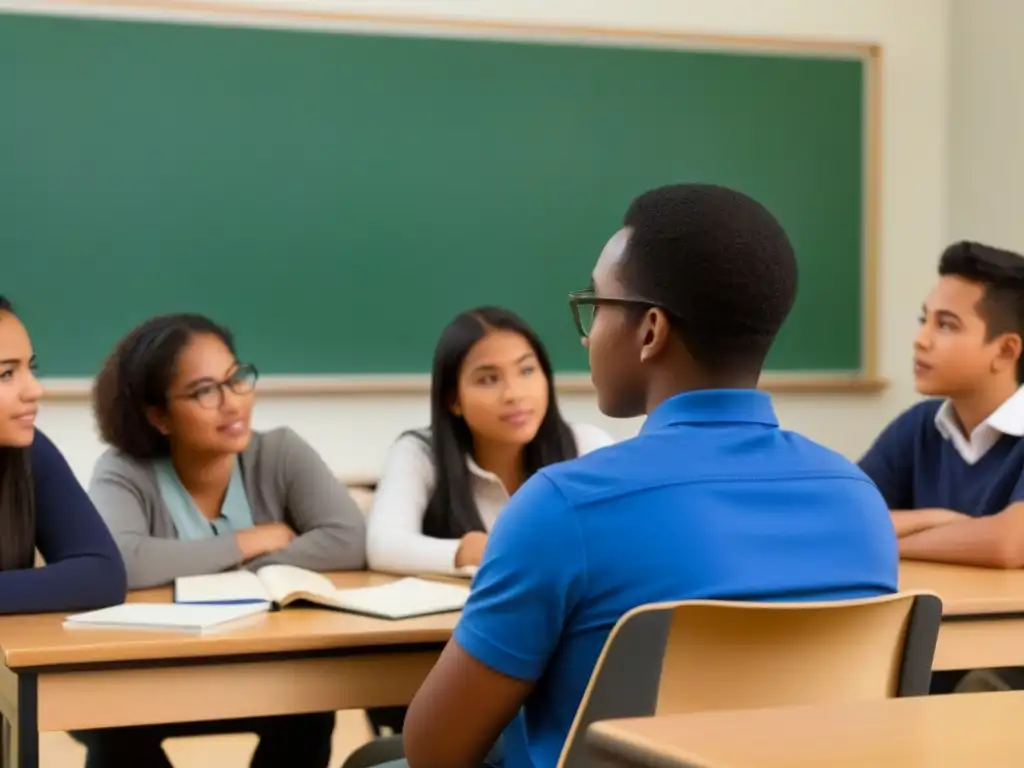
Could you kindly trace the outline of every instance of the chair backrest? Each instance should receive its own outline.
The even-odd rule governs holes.
[[[613,629],[596,666],[561,755],[560,768],[573,768],[589,764],[583,742],[589,724],[598,720],[724,709],[757,708],[928,694],[942,607],[939,596],[925,592],[903,592],[882,597],[830,602],[772,603],[689,601],[641,606],[624,615]]]

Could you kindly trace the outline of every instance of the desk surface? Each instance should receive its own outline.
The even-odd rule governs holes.
[[[820,706],[708,713],[601,722],[591,727],[588,739],[594,747],[617,758],[615,765],[656,766],[663,768],[790,768],[801,766],[871,766],[875,768],[930,768],[977,765],[989,768],[1019,766],[1024,748],[1024,692],[906,698],[874,702],[858,702]]]
[[[906,590],[919,589],[933,591],[943,599],[944,615],[1024,614],[1024,571],[990,569],[919,562],[903,561],[900,566],[900,588]]]
[[[447,642],[458,618],[454,613],[397,621],[370,618],[323,609],[291,607],[262,617],[255,623],[221,634],[193,635],[176,632],[79,628],[66,630],[62,625],[65,614],[0,617],[0,654],[10,669],[114,662],[322,650],[326,648],[346,648]],[[341,588],[353,588],[386,583],[395,577],[365,572],[331,574],[331,578]],[[171,588],[161,588],[130,593],[129,600],[143,602],[171,602]]]
[[[380,620],[321,609],[293,607],[265,616],[260,622],[227,633],[201,636],[143,630],[81,629],[67,630],[62,627],[64,614],[0,617],[0,652],[6,665],[12,668],[245,654],[353,647],[446,642],[459,616],[455,613],[400,621]],[[908,562],[901,564],[901,588],[933,590],[943,598],[945,612],[950,615],[982,615],[996,613],[1024,613],[1024,571],[1006,571]],[[365,572],[333,574],[332,578],[339,587],[350,588],[385,583],[395,577]],[[132,592],[129,600],[149,602],[171,601],[171,588]]]

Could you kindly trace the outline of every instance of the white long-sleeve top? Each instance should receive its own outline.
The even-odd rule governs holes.
[[[435,488],[436,476],[430,447],[415,435],[406,434],[399,438],[389,451],[367,520],[367,555],[369,567],[374,570],[397,573],[432,573],[453,575],[457,573],[454,563],[460,540],[430,537],[422,533],[423,518]],[[500,479],[493,473],[484,470],[470,457],[466,457],[474,499],[485,529],[489,532],[510,498]],[[579,455],[611,444],[615,441],[605,432],[591,425],[571,425]]]

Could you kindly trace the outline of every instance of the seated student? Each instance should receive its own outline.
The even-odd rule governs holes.
[[[613,443],[609,436],[591,425],[568,426],[559,413],[551,364],[543,344],[525,322],[507,310],[483,306],[460,314],[443,330],[432,360],[431,429],[402,435],[389,453],[375,495],[368,521],[368,562],[374,571],[451,573],[480,563],[487,536],[512,494],[539,469]]]
[[[886,428],[859,463],[887,499],[903,558],[1002,568],[1024,568],[1024,402],[1024,358],[1021,353],[1024,330],[1024,256],[972,242],[959,242],[948,247],[939,261],[939,281],[923,304],[920,328],[914,343],[915,389],[931,398],[911,407]],[[934,672],[931,691],[938,694],[958,690],[967,670]],[[1024,688],[1024,670],[1009,669],[991,673],[1005,685]]]
[[[543,344],[531,328],[511,311],[495,307],[481,307],[459,314],[441,333],[433,358],[430,429],[403,434],[389,452],[368,518],[367,551],[370,569],[389,572],[453,574],[479,565],[489,532],[512,494],[540,468],[613,443],[606,433],[590,425],[567,425],[559,412],[551,363]],[[402,731],[405,707],[370,709],[369,720],[376,734]]]
[[[168,584],[178,577],[281,562],[319,571],[362,569],[365,564],[365,526],[360,511],[316,452],[289,428],[257,433],[250,425],[257,375],[254,367],[238,361],[230,332],[203,316],[180,314],[152,318],[122,339],[103,366],[94,386],[94,407],[100,434],[112,448],[99,459],[89,491],[123,553],[131,588]],[[168,766],[161,744],[166,737],[218,732],[255,732],[261,737],[252,766],[328,766],[333,712],[288,717],[107,729],[75,734],[88,748],[88,768],[129,765]]]
[[[946,249],[939,263],[939,281],[924,303],[920,327],[914,343],[914,377],[917,391],[933,397],[912,407],[887,427],[859,463],[885,496],[899,540],[900,555],[904,558],[1005,568],[1024,567],[1024,393],[1024,359],[1021,354],[1024,331],[1024,256],[971,242],[959,242]]]
[[[28,334],[7,299],[0,297],[0,614],[77,611],[120,604],[126,596],[125,566],[105,525],[57,447],[34,425],[42,390],[35,376],[36,360]],[[37,548],[46,562],[42,567],[34,567]]]
[[[656,189],[637,198],[596,262],[592,289],[573,295],[572,303],[588,352],[600,409],[614,418],[649,414],[638,437],[538,471],[514,496],[493,529],[469,599],[452,638],[411,704],[404,728],[404,749],[412,768],[476,768],[502,733],[505,768],[555,767],[597,659],[614,623],[633,607],[654,602],[700,598],[766,601],[847,599],[888,594],[897,590],[898,550],[884,500],[865,474],[843,457],[803,437],[780,428],[769,396],[755,389],[770,346],[794,302],[798,267],[789,240],[777,221],[758,203],[735,191],[711,185],[679,185]]]

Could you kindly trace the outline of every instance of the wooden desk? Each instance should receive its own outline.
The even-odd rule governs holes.
[[[1024,581],[1024,571],[1010,571],[905,561],[900,566],[900,588],[932,590],[943,599],[943,620],[933,666],[936,670],[943,670],[1011,666],[1024,666]]]
[[[603,768],[739,768],[798,768],[802,766],[861,766],[873,768],[960,768],[974,765],[989,768],[1019,767],[1024,751],[1024,691],[910,698],[801,707],[708,713],[600,722],[589,728],[587,740],[596,766]]]
[[[126,725],[211,720],[408,704],[454,629],[458,613],[398,621],[380,620],[321,609],[291,607],[259,618],[254,623],[220,634],[201,636],[143,630],[63,629],[64,613],[0,618],[0,648],[5,666],[0,667],[0,711],[12,726],[15,758],[4,764],[30,768],[38,766],[38,733]],[[364,572],[332,575],[339,588],[387,583],[394,577]],[[130,601],[170,601],[172,591],[168,588],[131,593]]]

